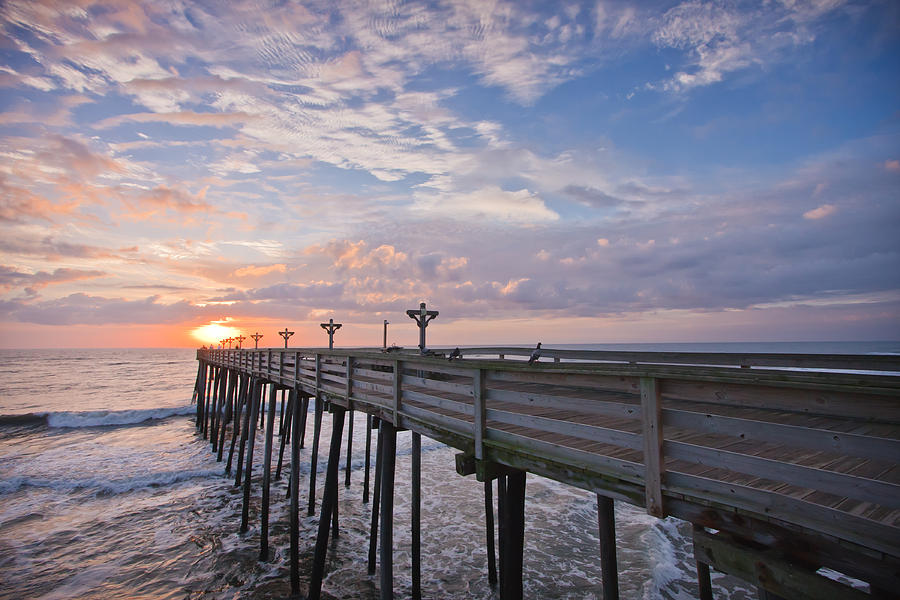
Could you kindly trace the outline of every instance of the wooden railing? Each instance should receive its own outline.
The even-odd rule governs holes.
[[[439,356],[423,357],[407,351],[385,352],[368,349],[316,349],[200,350],[198,358],[210,364],[228,367],[362,411],[442,441],[474,456],[480,464],[497,464],[527,470],[638,505],[657,516],[671,514],[691,520],[704,505],[732,511],[761,520],[824,534],[861,551],[900,557],[900,360],[895,356],[593,352],[544,349],[540,363],[527,365],[528,348],[462,348],[465,359],[451,362]]]

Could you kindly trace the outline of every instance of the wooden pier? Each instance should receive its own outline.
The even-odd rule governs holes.
[[[261,560],[267,556],[268,501],[274,436],[280,434],[279,475],[286,441],[290,437],[292,593],[300,595],[298,566],[299,460],[309,405],[315,418],[308,511],[315,512],[315,466],[324,411],[331,412],[333,429],[308,598],[319,598],[330,532],[337,536],[338,471],[345,411],[365,412],[378,433],[369,568],[374,574],[377,543],[380,539],[380,597],[392,598],[393,488],[397,430],[413,431],[413,596],[419,595],[417,453],[419,436],[424,435],[458,449],[457,472],[484,480],[490,577],[494,582],[493,480],[497,480],[500,597],[521,599],[526,471],[597,493],[604,599],[618,598],[613,501],[631,503],[658,517],[673,516],[692,523],[701,599],[710,599],[709,568],[733,574],[758,587],[761,598],[896,598],[900,589],[900,360],[894,356],[597,352],[543,349],[541,360],[528,365],[529,348],[461,348],[462,359],[448,360],[449,348],[425,357],[412,350],[346,349],[200,350],[196,387],[197,425],[221,456],[229,423],[232,434],[226,469],[229,474],[237,444],[237,480],[245,485],[242,529],[246,529],[256,423],[265,430]],[[275,399],[278,389],[288,392],[288,408],[275,431]],[[860,581],[853,587],[820,574],[825,568]],[[369,448],[366,444],[365,496],[368,500]],[[267,415],[263,413],[265,386],[269,386]]]

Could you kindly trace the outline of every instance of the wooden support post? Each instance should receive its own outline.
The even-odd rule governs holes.
[[[275,476],[275,480],[280,480],[285,447],[291,427],[293,413],[292,404],[298,400],[296,388],[292,388],[288,394],[287,407],[282,424],[280,445],[278,461]]]
[[[486,535],[486,542],[488,562],[488,571],[489,583],[493,588],[497,583],[497,574],[495,540],[494,511],[492,494],[493,484],[491,480],[485,480],[484,485],[485,523]]]
[[[212,416],[213,417],[210,435],[210,440],[213,452],[217,453],[218,449],[219,433],[219,428],[223,419],[222,415],[226,394],[229,372],[227,368],[223,367],[220,369],[221,373],[218,392],[216,395],[216,399]]]
[[[508,526],[505,516],[507,511],[507,475],[497,476],[498,514],[499,561],[499,585],[501,598],[505,598],[504,593],[506,586],[506,575],[508,572],[507,564]]]
[[[264,425],[264,417],[265,415],[264,408],[267,401],[271,401],[270,394],[267,394],[265,385],[263,387],[261,393],[259,404],[260,404],[258,411],[259,411],[259,426],[261,429]],[[272,391],[274,391],[274,386],[272,386]]]
[[[392,543],[393,523],[393,505],[396,452],[396,429],[393,423],[383,421],[380,426],[384,429],[383,438],[383,447],[381,494],[380,529],[381,538],[380,557],[381,566],[380,571],[380,600],[389,600],[393,598],[393,547]]]
[[[604,600],[618,600],[619,596],[615,527],[614,502],[611,498],[597,494],[597,502],[602,580],[603,596]]]
[[[383,440],[384,430],[383,426],[379,426],[378,431],[378,436],[376,444],[376,456],[375,471],[373,487],[373,492],[372,513],[370,531],[368,563],[368,573],[371,575],[375,573],[376,567],[376,562],[379,514],[381,481],[383,460]]]
[[[291,590],[292,596],[296,596],[300,593],[299,584],[299,467],[300,460],[299,447],[300,407],[301,403],[296,388],[292,390],[293,400],[291,407],[292,417],[288,425],[291,431],[291,471],[289,487],[290,503],[290,514],[289,518],[290,524],[290,556]],[[289,426],[293,421],[293,427]]]
[[[662,497],[662,475],[664,468],[662,419],[661,414],[661,397],[659,383],[657,379],[649,377],[641,377],[640,381],[642,412],[642,427],[645,474],[645,487],[646,509],[649,514],[662,518],[665,514]]]
[[[310,471],[308,516],[312,516],[315,511],[316,483],[316,479],[318,452],[320,433],[322,421],[323,403],[320,397],[316,394],[315,401],[314,432],[313,445],[310,466]]]
[[[257,382],[252,391],[252,409],[249,414],[250,418],[249,430],[247,432],[247,444],[246,463],[243,481],[243,495],[242,514],[240,532],[244,533],[248,530],[249,510],[250,497],[252,474],[252,466],[256,428],[257,412],[259,408],[259,398],[265,386],[263,382]]]
[[[516,599],[520,600],[523,596],[523,585],[524,513],[526,475],[524,471],[517,471],[503,477],[506,481],[500,518],[501,524],[501,550],[500,595],[502,600]]]
[[[279,435],[283,437],[285,434],[285,416],[286,404],[285,400],[286,394],[286,390],[282,389],[281,392],[280,413],[279,424]]]
[[[420,433],[412,432],[411,461],[411,484],[412,488],[411,501],[411,541],[412,583],[412,596],[414,600],[419,600],[421,596],[421,437]]]
[[[275,401],[276,394],[275,385],[272,384],[266,424],[262,492],[260,547],[259,561],[268,561],[268,536],[269,512],[272,456],[275,420]]]
[[[321,587],[324,574],[329,532],[329,523],[331,519],[331,514],[337,503],[339,466],[341,443],[345,413],[345,408],[334,405],[333,426],[325,484],[316,542],[313,566],[308,595],[308,600],[318,600],[321,595]]]
[[[198,429],[203,430],[204,428],[209,409],[209,399],[214,377],[214,367],[208,364],[208,372],[206,375],[206,391],[204,397],[204,406],[203,410],[202,421]]]
[[[244,412],[244,421],[241,430],[241,436],[236,471],[235,486],[240,486],[242,479],[244,457],[250,426],[251,418],[254,412],[254,407],[256,404],[256,391],[258,386],[256,377],[250,377],[247,385]]]
[[[224,414],[222,418],[222,423],[220,427],[220,435],[218,447],[217,462],[223,461],[223,452],[228,423],[232,417],[234,400],[235,400],[235,391],[237,387],[237,383],[239,376],[237,371],[229,371],[229,382],[228,391],[225,399]]]
[[[371,415],[366,414],[366,438],[365,457],[363,491],[363,503],[369,503],[370,472],[371,452],[372,419]]]
[[[198,431],[202,422],[205,398],[206,378],[207,364],[201,359],[199,363],[196,386],[197,390],[197,407],[195,425]]]
[[[231,443],[225,470],[226,475],[231,473],[234,451],[237,439],[241,429],[240,424],[242,408],[246,402],[247,390],[247,385],[249,380],[249,376],[241,375],[238,380],[238,391],[236,395],[234,411],[233,410],[234,419]]]
[[[354,409],[349,409],[348,414],[349,419],[348,426],[346,459],[345,474],[345,487],[349,488],[351,484],[352,449],[352,443],[354,424]]]
[[[306,430],[310,396],[303,394],[302,401],[300,429],[300,449],[305,448],[305,432]]]
[[[203,426],[203,433],[204,439],[208,439],[208,433],[211,416],[215,402],[215,395],[218,388],[220,373],[220,368],[214,368],[214,374],[211,380],[211,388],[205,412]]]

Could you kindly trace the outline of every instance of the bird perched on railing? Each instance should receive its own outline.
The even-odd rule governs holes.
[[[536,361],[541,357],[541,344],[542,343],[538,342],[535,349],[532,352],[528,361],[528,365],[532,364]]]
[[[462,354],[458,346],[449,354],[448,361],[451,361],[455,359],[462,358]]]

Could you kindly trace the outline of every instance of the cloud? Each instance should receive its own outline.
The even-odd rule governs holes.
[[[0,264],[0,290],[6,291],[16,288],[24,288],[39,289],[54,284],[64,283],[106,276],[104,271],[63,268],[58,268],[51,272],[40,271],[33,273],[23,272],[14,267]]]
[[[431,218],[447,218],[471,220],[483,219],[488,221],[521,224],[555,221],[559,219],[559,214],[547,207],[542,199],[527,189],[512,191],[506,191],[497,186],[491,186],[470,192],[440,195],[418,193],[412,211],[417,214]]]
[[[30,303],[19,301],[11,301],[0,303],[0,319],[48,325],[74,325],[78,324],[97,325],[134,323],[139,324],[157,324],[180,323],[201,317],[206,313],[185,300],[169,304],[160,303],[158,295],[136,300],[130,300],[123,298],[106,298],[80,293],[75,293],[61,298]]]
[[[833,214],[837,211],[837,206],[830,204],[824,204],[816,208],[808,211],[803,214],[803,219],[814,220],[822,219]]]

